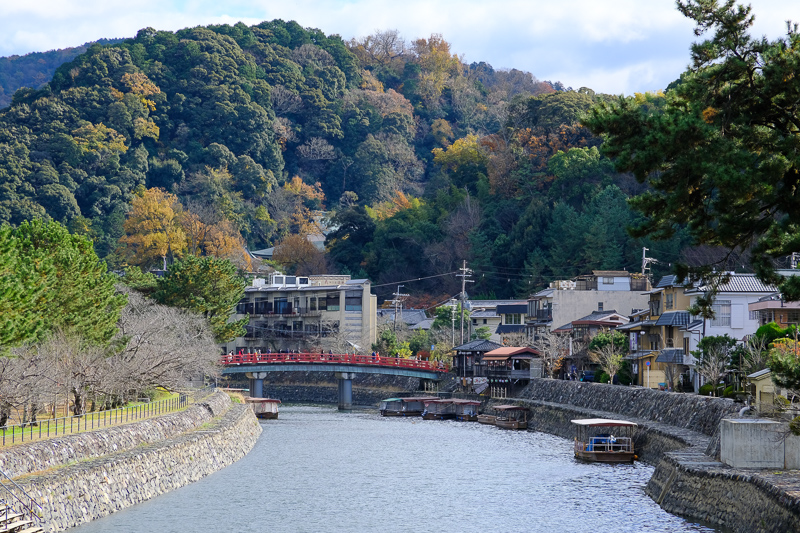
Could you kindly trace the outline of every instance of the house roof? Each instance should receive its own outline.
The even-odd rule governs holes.
[[[625,356],[625,359],[632,360],[636,360],[647,357],[651,356],[654,352],[653,350],[643,350],[631,352]]]
[[[457,351],[480,352],[487,352],[501,347],[500,344],[489,340],[477,339],[453,348],[453,350]]]
[[[475,309],[476,308],[493,309],[501,305],[527,305],[527,300],[467,300],[467,307],[471,309]]]
[[[427,317],[424,310],[418,309],[405,309],[398,313],[398,319],[409,326],[413,326],[427,319]],[[395,320],[395,309],[377,309],[377,318],[380,323],[391,322]]]
[[[506,360],[512,357],[520,359],[518,358],[528,359],[539,355],[538,351],[529,347],[500,347],[485,354],[482,360],[485,361],[495,361]]]
[[[684,362],[684,354],[683,349],[677,348],[668,348],[660,351],[656,359],[656,362],[668,363],[683,364]]]
[[[693,321],[689,323],[689,324],[682,328],[683,330],[692,331],[702,326],[703,322],[702,320],[693,320]]]
[[[592,273],[594,276],[603,277],[629,277],[630,273],[627,271],[602,270],[593,270]]]
[[[531,298],[538,298],[550,296],[556,291],[552,288],[548,288],[538,292],[534,294]]]
[[[434,319],[430,318],[427,318],[410,326],[409,329],[414,330],[429,330],[432,326]]]
[[[517,333],[524,332],[525,328],[525,325],[516,325],[502,324],[497,326],[496,333]]]
[[[498,314],[493,310],[484,310],[482,311],[474,311],[470,314],[470,318],[500,318]]]
[[[684,310],[677,311],[672,311],[666,312],[659,316],[655,324],[658,326],[684,326],[690,324],[690,314]]]
[[[769,368],[767,368],[758,371],[754,373],[747,375],[747,378],[752,379],[756,379],[765,377],[770,375],[771,371]]]
[[[718,293],[737,293],[735,292],[751,293],[755,292],[770,293],[778,291],[775,286],[765,284],[756,277],[755,274],[743,274],[733,273],[727,282],[720,284],[718,289]],[[688,294],[695,294],[708,289],[707,285],[701,282],[685,292]]]
[[[673,286],[676,284],[677,276],[675,275],[668,275],[661,278],[655,288],[663,288]]]

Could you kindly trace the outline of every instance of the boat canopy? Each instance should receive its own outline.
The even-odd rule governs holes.
[[[450,400],[455,404],[460,405],[480,405],[481,403],[482,402],[476,400],[460,399],[454,399]]]
[[[499,405],[492,408],[498,411],[527,411],[528,409],[527,407],[514,405]]]
[[[579,419],[571,420],[572,423],[581,426],[604,427],[637,427],[638,425],[633,422],[621,420],[603,419],[597,418],[595,419]]]

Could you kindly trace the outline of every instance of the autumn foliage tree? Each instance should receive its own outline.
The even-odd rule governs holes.
[[[152,264],[160,258],[166,270],[168,258],[180,257],[187,248],[187,236],[181,224],[182,207],[176,196],[157,187],[140,192],[132,202],[131,209],[123,226],[125,234],[119,241],[125,246],[122,251],[131,264],[140,265]]]

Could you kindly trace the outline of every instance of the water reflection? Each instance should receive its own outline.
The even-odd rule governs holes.
[[[505,431],[481,424],[380,417],[376,412],[340,413],[331,407],[283,406],[279,420],[265,422],[262,436],[253,451],[241,461],[194,484],[73,530],[77,532],[200,532],[217,531],[258,532],[407,532],[411,531],[472,532],[515,531],[546,532],[676,532],[715,531],[664,512],[642,491],[653,470],[645,464],[623,465],[584,464],[573,460],[571,441],[542,433]]]

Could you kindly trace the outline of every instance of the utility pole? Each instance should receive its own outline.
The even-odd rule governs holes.
[[[642,257],[642,268],[641,272],[643,276],[647,276],[650,269],[649,265],[652,263],[658,263],[658,260],[651,258],[646,257],[646,253],[649,249],[643,246]]]
[[[400,289],[405,285],[398,285],[396,293],[393,294],[394,298],[392,302],[394,305],[394,332],[396,333],[397,329],[398,313],[398,308],[400,311],[402,313],[401,297],[409,296],[409,294],[400,293]]]
[[[455,346],[455,330],[454,328],[455,320],[456,300],[451,298],[450,302],[451,306],[450,308],[451,320],[452,342],[453,346]]]
[[[460,300],[461,300],[460,326],[461,332],[461,344],[464,344],[464,312],[466,295],[465,288],[467,282],[472,283],[475,281],[466,278],[471,276],[473,270],[466,268],[466,262],[464,259],[462,268],[460,269],[460,274],[456,275],[462,278],[462,284]]]

